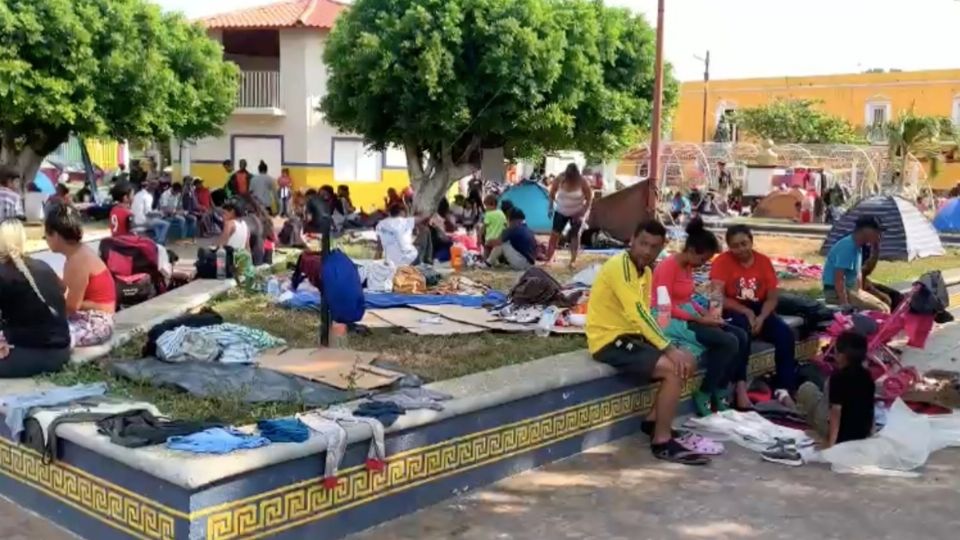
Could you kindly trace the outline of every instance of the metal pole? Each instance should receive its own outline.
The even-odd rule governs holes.
[[[702,136],[702,142],[707,143],[707,129],[708,107],[709,82],[710,58],[710,52],[708,49],[704,61],[705,66],[704,75],[703,102]]]
[[[329,347],[330,343],[331,315],[330,312],[330,307],[327,301],[327,296],[321,289],[321,307],[320,344],[324,347]],[[323,218],[321,225],[321,261],[325,261],[330,253],[330,248],[331,240],[330,238],[332,219],[329,215]]]
[[[655,214],[658,205],[657,184],[660,171],[660,149],[662,104],[663,68],[664,15],[665,0],[658,0],[658,8],[656,38],[655,76],[653,103],[653,114],[650,153],[650,165],[648,173],[648,206]]]

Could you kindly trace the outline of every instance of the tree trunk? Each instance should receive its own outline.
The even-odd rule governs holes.
[[[444,199],[451,186],[462,178],[477,170],[477,166],[473,164],[454,164],[448,149],[444,148],[438,158],[431,156],[426,157],[427,164],[424,168],[424,153],[413,144],[406,144],[405,149],[407,156],[407,162],[408,172],[414,192],[413,206],[412,210],[415,215],[430,215],[436,211],[440,201]]]
[[[54,134],[45,136],[32,140],[28,144],[18,145],[12,136],[4,134],[2,141],[2,152],[0,152],[0,163],[12,167],[19,172],[22,180],[21,185],[21,191],[25,193],[27,184],[33,181],[46,155],[52,152],[64,142],[68,140],[69,135]]]

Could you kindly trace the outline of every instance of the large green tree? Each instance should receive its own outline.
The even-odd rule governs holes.
[[[17,167],[26,178],[32,178],[44,156],[68,139],[70,134],[117,138],[193,138],[217,134],[234,107],[237,89],[237,68],[223,59],[219,44],[209,39],[201,26],[187,22],[180,14],[163,14],[157,6],[144,0],[0,0],[0,135],[2,139],[2,162]]]
[[[480,168],[480,149],[502,147],[509,158],[562,149],[577,149],[595,157],[615,156],[637,142],[651,125],[655,42],[653,30],[641,16],[586,0],[358,0],[338,20],[324,53],[329,74],[328,90],[321,107],[330,122],[342,130],[359,134],[377,151],[395,145],[405,150],[410,178],[416,192],[415,206],[418,211],[432,211],[454,181]],[[668,69],[665,88],[666,111],[676,102],[677,86]]]
[[[939,174],[941,164],[944,158],[943,151],[956,146],[960,137],[949,117],[917,115],[912,108],[903,112],[895,119],[882,126],[882,131],[888,145],[889,157],[893,172],[892,180],[895,185],[902,185],[909,172],[910,156],[929,164],[931,177],[935,177]]]
[[[749,135],[762,140],[772,140],[778,144],[796,143],[801,144],[851,144],[863,142],[863,137],[859,135],[853,125],[842,118],[825,113],[818,108],[822,102],[805,99],[777,99],[771,103],[757,107],[740,109],[734,113],[734,122],[740,130]]]

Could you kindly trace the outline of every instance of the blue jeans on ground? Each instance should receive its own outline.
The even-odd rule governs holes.
[[[796,338],[792,328],[780,317],[772,313],[767,319],[756,337],[773,344],[776,370],[775,383],[776,389],[784,389],[791,393],[796,392],[796,380],[797,364],[795,356]],[[732,324],[745,331],[748,340],[752,341],[750,326],[747,317],[741,313],[726,311],[724,317],[729,318]],[[761,312],[762,304],[757,302],[740,302],[757,314]]]
[[[687,322],[688,327],[695,335],[698,343],[705,348],[702,358],[706,371],[701,388],[704,393],[713,393],[725,389],[732,382],[746,381],[747,364],[749,357],[749,338],[744,331],[737,327],[729,325],[717,326],[706,325],[694,322]]]
[[[165,218],[170,225],[170,228],[174,231],[170,234],[175,238],[179,239],[188,238],[193,238],[196,236],[197,222],[196,216],[190,215],[176,215]]]

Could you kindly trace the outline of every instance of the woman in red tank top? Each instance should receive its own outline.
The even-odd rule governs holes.
[[[82,243],[82,220],[76,208],[61,206],[48,214],[45,220],[45,237],[50,250],[66,257],[62,278],[66,289],[66,306],[73,347],[85,347],[106,343],[112,337],[116,304],[116,290],[113,276],[93,249]]]

